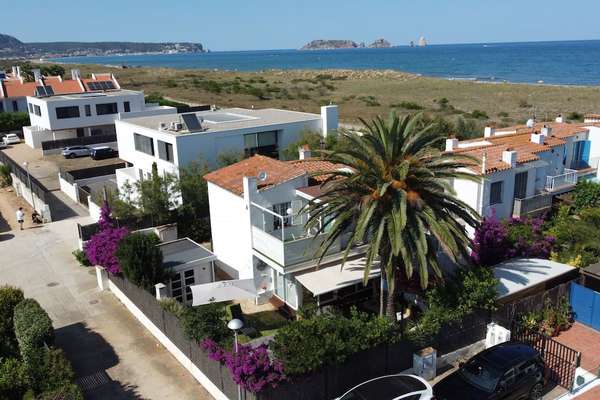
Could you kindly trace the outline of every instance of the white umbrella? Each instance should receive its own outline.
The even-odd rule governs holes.
[[[233,300],[240,300],[249,299],[257,297],[257,291],[253,279],[245,279],[241,280],[228,280],[190,286],[193,297],[193,301],[192,305],[195,306],[206,304],[213,302],[217,302]]]

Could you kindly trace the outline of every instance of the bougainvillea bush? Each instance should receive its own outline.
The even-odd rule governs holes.
[[[87,259],[94,265],[98,265],[103,267],[110,273],[114,275],[120,272],[120,268],[116,252],[120,243],[129,233],[128,229],[123,227],[117,227],[111,216],[111,210],[106,202],[101,209],[99,223],[99,231],[91,237],[91,238],[86,244],[84,249]]]
[[[201,341],[201,346],[207,353],[209,358],[222,363],[227,366],[235,383],[239,385],[246,390],[253,393],[259,392],[268,386],[275,387],[280,383],[286,379],[282,363],[276,360],[272,360],[269,355],[268,346],[264,344],[254,347],[250,345],[239,345],[237,352],[232,352],[224,349],[217,343],[211,339],[206,338]]]
[[[543,234],[544,218],[512,218],[501,222],[493,212],[492,216],[484,218],[481,224],[476,231],[472,247],[472,260],[476,265],[492,266],[506,260],[517,257],[538,258],[549,258],[555,241],[554,236]]]

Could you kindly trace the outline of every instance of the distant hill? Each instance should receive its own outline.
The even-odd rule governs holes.
[[[319,50],[334,49],[353,48],[357,48],[360,46],[356,42],[349,40],[313,40],[302,47],[301,50]]]
[[[368,46],[370,48],[388,48],[392,47],[390,42],[382,38],[380,38],[375,41]]]
[[[181,42],[146,43],[130,42],[46,42],[24,43],[12,36],[4,34],[0,34],[0,58],[20,57],[18,58],[31,57],[66,56],[77,56],[98,55],[146,53],[170,53],[201,52],[205,51],[201,43]]]

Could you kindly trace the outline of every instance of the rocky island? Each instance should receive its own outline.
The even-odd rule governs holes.
[[[351,40],[325,40],[321,39],[312,41],[303,46],[300,50],[327,50],[338,49],[361,48],[387,48],[392,47],[389,41],[382,38],[376,40],[367,47],[364,42],[357,43]]]
[[[49,57],[85,56],[96,55],[141,54],[199,53],[205,51],[201,43],[182,42],[178,43],[173,42],[153,43],[121,42],[47,42],[25,43],[12,36],[4,34],[0,34],[0,58],[26,58]]]

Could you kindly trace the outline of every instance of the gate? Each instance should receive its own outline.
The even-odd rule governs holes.
[[[572,390],[576,374],[576,369],[580,366],[581,354],[577,351],[556,341],[551,338],[536,332],[529,332],[522,329],[514,329],[512,333],[511,339],[525,343],[535,348],[539,352],[545,363],[546,369],[546,377],[551,381],[569,390]]]
[[[572,283],[571,288],[570,301],[574,314],[575,320],[592,328],[600,331],[600,293],[585,287],[578,284]]]
[[[80,204],[87,208],[90,207],[88,203],[90,195],[90,191],[88,187],[86,186],[78,186],[77,189],[77,196]]]

